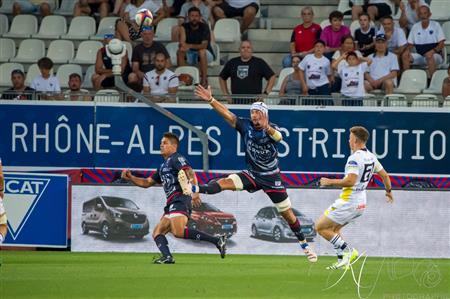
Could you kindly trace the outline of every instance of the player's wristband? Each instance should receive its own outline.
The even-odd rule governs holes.
[[[392,189],[385,189],[386,193],[391,193],[392,191]]]
[[[212,95],[211,96],[208,100],[209,101],[207,102],[211,104],[215,99]]]

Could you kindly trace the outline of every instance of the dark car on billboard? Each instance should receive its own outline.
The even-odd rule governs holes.
[[[296,241],[297,239],[287,223],[274,206],[261,208],[255,216],[252,223],[251,229],[253,237],[265,237],[272,241],[279,242],[285,242]],[[301,228],[307,240],[308,241],[312,241],[317,234],[315,230],[313,220],[294,208],[292,210],[299,220],[301,224]]]
[[[149,224],[146,214],[140,211],[138,206],[133,201],[124,198],[109,196],[98,196],[83,203],[82,218],[81,226],[83,234],[87,234],[91,231],[95,231],[101,233],[104,239],[109,239],[112,235],[121,236],[131,236],[139,239],[142,238],[149,233]]]
[[[214,236],[225,235],[228,237],[230,237],[237,232],[237,224],[236,219],[233,214],[227,213],[220,210],[211,204],[210,203],[202,202],[201,206],[197,208],[193,207],[191,217],[188,223],[188,228],[197,229],[205,232]]]

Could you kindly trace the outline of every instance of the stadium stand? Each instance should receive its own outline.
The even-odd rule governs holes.
[[[15,57],[16,53],[16,46],[14,40],[10,39],[0,38],[0,62],[8,62],[11,58]]]
[[[24,66],[18,63],[5,63],[0,65],[0,86],[6,87],[7,86],[9,87],[11,84],[11,72],[18,69],[24,72]]]
[[[64,64],[66,65],[61,65],[58,69],[56,75],[60,83],[61,88],[68,88],[68,82],[70,74],[75,73],[79,74],[82,78],[83,78],[81,66],[74,64]]]
[[[37,33],[38,25],[38,21],[36,16],[32,15],[19,15],[13,18],[9,31],[3,35],[3,37],[26,38],[28,38],[32,35]]]
[[[38,39],[24,39],[20,44],[16,57],[9,60],[12,62],[19,62],[23,63],[26,62],[30,63],[35,62],[45,55],[45,44],[42,40]]]

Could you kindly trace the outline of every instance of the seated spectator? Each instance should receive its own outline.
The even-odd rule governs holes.
[[[330,13],[329,18],[331,25],[326,26],[321,33],[320,38],[325,44],[326,48],[325,49],[324,56],[331,60],[331,58],[336,50],[338,50],[341,45],[341,40],[343,36],[351,35],[349,28],[343,24],[343,17],[344,17],[342,13],[338,11],[334,11]]]
[[[449,65],[447,72],[448,70],[448,77],[444,79],[442,87],[442,95],[444,99],[449,96],[450,96],[450,67]]]
[[[300,70],[300,77],[303,95],[331,95],[330,84],[333,80],[333,75],[331,71],[330,62],[324,55],[325,49],[325,42],[321,40],[317,40],[314,46],[314,54],[309,54],[301,61],[299,66]],[[308,100],[303,104],[332,105],[331,101],[322,100]]]
[[[301,13],[301,17],[304,23],[298,25],[294,28],[291,36],[290,47],[290,54],[285,56],[282,63],[283,67],[284,68],[291,66],[292,57],[297,55],[301,59],[308,54],[313,53],[314,49],[314,44],[317,39],[319,39],[322,30],[319,24],[313,23],[314,13],[312,7],[308,6],[302,8]]]
[[[405,33],[400,27],[396,26],[392,17],[393,16],[388,16],[383,18],[381,23],[382,25],[379,30],[377,34],[384,34],[387,39],[388,48],[389,52],[391,52],[397,55],[400,62],[402,53],[409,51],[407,48],[407,42],[406,38]]]
[[[31,83],[31,87],[38,92],[45,93],[53,93],[53,97],[46,97],[46,99],[56,99],[57,95],[55,94],[61,92],[60,84],[57,78],[51,73],[53,66],[53,62],[49,57],[44,57],[39,59],[37,63],[41,74],[35,77]]]
[[[366,13],[362,13],[359,17],[359,22],[360,28],[356,29],[355,33],[355,41],[357,45],[357,49],[361,52],[363,56],[368,56],[374,52],[375,39],[376,33],[376,29],[370,25],[370,16]]]
[[[280,87],[279,96],[294,95],[302,95],[302,88],[300,76],[300,70],[299,65],[300,61],[300,57],[296,56],[292,56],[291,61],[291,65],[294,71],[292,73],[285,77]],[[281,99],[280,104],[291,105],[295,104],[295,99]]]
[[[123,17],[123,14],[124,16],[126,6],[130,3],[130,0],[115,0],[114,5],[114,7],[112,13],[113,16],[118,16]]]
[[[355,42],[352,36],[350,35],[342,37],[341,42],[341,46],[339,50],[335,51],[332,58],[332,62],[333,62],[343,55],[344,55],[349,52],[354,52],[358,57],[362,57],[362,54],[357,50],[356,49]],[[331,92],[339,92],[341,88],[341,78],[338,72],[337,71],[337,66],[335,69],[334,80],[333,84],[331,88]],[[343,59],[338,63],[341,65],[347,65],[347,60]]]
[[[338,72],[341,79],[342,77],[340,92],[345,98],[342,102],[343,106],[362,106],[363,98],[365,95],[365,90],[364,75],[368,67],[372,62],[370,58],[358,56],[356,52],[351,51],[342,54],[340,57],[333,61],[332,68]]]
[[[42,16],[44,17],[52,14],[52,8],[48,0],[18,0],[13,3],[12,12],[13,16],[15,16],[21,14],[29,14],[36,13],[39,11]]]
[[[394,88],[397,84],[397,76],[400,69],[396,55],[388,51],[387,44],[387,40],[385,34],[378,34],[376,37],[375,48],[375,52],[368,57],[372,60],[372,62],[365,75],[365,89],[369,92],[375,89],[384,89],[386,94],[392,94]]]
[[[201,17],[200,10],[196,7],[191,7],[188,14],[189,22],[182,25],[180,29],[180,38],[179,49],[177,52],[177,61],[179,66],[186,65],[186,60],[189,65],[195,65],[199,64],[199,67],[201,79],[201,84],[206,87],[208,86],[207,79],[207,65],[214,60],[214,55],[211,46],[211,35],[209,27],[207,24],[201,22]]]
[[[408,37],[408,48],[415,47],[417,53],[412,53],[409,51],[405,51],[402,56],[403,68],[409,70],[411,63],[416,65],[425,66],[428,68],[428,77],[431,78],[438,66],[443,63],[444,60],[442,51],[445,45],[445,37],[441,26],[437,21],[430,20],[431,12],[428,5],[421,5],[419,9],[419,17],[421,21],[415,24],[412,28]]]
[[[391,0],[366,0],[363,5],[353,5],[352,10],[352,20],[357,20],[360,13],[365,12],[369,15],[371,20],[378,20],[382,18],[393,14],[390,4],[393,3]]]
[[[153,96],[171,95],[174,96],[178,89],[179,83],[178,76],[173,72],[166,68],[166,59],[165,54],[160,52],[156,54],[155,59],[155,68],[145,74],[143,86],[143,90],[144,94],[149,94]]]
[[[75,4],[74,9],[74,16],[90,16],[96,14],[94,13],[99,13],[101,18],[108,16],[109,10],[110,12],[110,4],[115,4],[108,0],[80,0]]]
[[[172,6],[168,6],[168,16],[171,17],[176,17],[180,15],[181,10],[182,6],[186,1],[187,0],[173,0],[172,2]]]
[[[189,8],[196,7],[200,10],[201,16],[201,22],[208,24],[211,15],[210,13],[210,9],[207,5],[206,3],[201,0],[189,0],[181,6],[180,14],[177,16],[179,21],[179,25],[173,27],[172,30],[172,41],[179,41],[180,27],[183,23],[189,22],[188,15]]]
[[[220,19],[227,18],[242,17],[241,29],[241,33],[244,33],[249,27],[253,21],[259,9],[258,3],[254,0],[224,0],[220,1],[216,1],[217,5],[213,7],[212,12],[214,16],[216,21]]]
[[[164,13],[161,7],[151,0],[130,0],[130,4],[126,6],[123,18],[116,20],[116,37],[119,39],[130,42],[140,38],[141,36],[142,27],[138,26],[135,21],[135,17],[138,11],[142,9],[147,9],[151,11],[154,17],[152,25],[155,26],[159,23],[159,21],[165,17]]]
[[[219,82],[221,90],[224,95],[230,95],[227,85],[227,81],[230,77],[231,83],[231,94],[267,95],[271,92],[275,82],[275,73],[263,59],[253,56],[253,49],[250,41],[242,41],[240,45],[240,56],[230,59],[224,66],[219,76]],[[268,81],[263,91],[263,77]]]
[[[65,97],[64,98],[65,100],[72,101],[91,101],[92,99],[90,95],[89,96],[89,91],[85,89],[81,89],[81,85],[82,81],[80,75],[76,73],[73,73],[69,75],[69,79],[68,83],[69,89],[64,92]]]
[[[419,22],[419,19],[418,14],[420,5],[424,4],[426,3],[422,0],[408,0],[406,4],[404,4],[402,0],[399,3],[399,8],[401,12],[401,15],[399,21],[400,27],[404,29],[406,32],[410,32],[409,31],[415,23]]]
[[[145,74],[146,73],[154,69],[155,65],[155,59],[156,53],[160,52],[165,54],[166,58],[166,68],[171,68],[170,56],[163,44],[157,41],[154,41],[154,31],[152,27],[144,27],[141,34],[142,38],[142,42],[135,46],[132,53],[132,72],[129,76],[129,83],[137,83],[141,84]]]
[[[11,72],[11,77],[12,87],[4,91],[4,92],[0,98],[7,100],[32,100],[35,89],[25,86],[25,75],[21,70],[17,69]]]
[[[106,48],[107,44],[111,41],[114,36],[111,34],[105,34],[103,41],[104,46],[97,51],[96,57],[95,68],[95,72],[91,79],[95,90],[99,90],[103,88],[111,88],[115,87],[114,74],[113,76],[112,67],[113,67],[111,58],[107,56]],[[131,68],[128,61],[128,56],[126,53],[122,58],[121,66],[122,76],[123,81],[127,84],[128,82],[128,77],[131,72]]]

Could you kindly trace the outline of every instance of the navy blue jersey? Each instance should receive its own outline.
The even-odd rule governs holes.
[[[189,168],[191,167],[186,159],[182,155],[178,153],[174,153],[164,161],[156,172],[152,175],[152,179],[156,182],[162,184],[167,200],[170,201],[174,196],[179,195],[183,195],[182,190],[178,180],[178,172],[182,169]]]
[[[240,133],[245,145],[245,153],[247,168],[251,171],[263,174],[273,172],[278,170],[278,155],[277,142],[270,137],[265,130],[256,130],[253,126],[251,120],[247,118],[242,118],[238,117],[236,121],[236,130]],[[279,130],[276,125],[270,124],[274,129]]]

